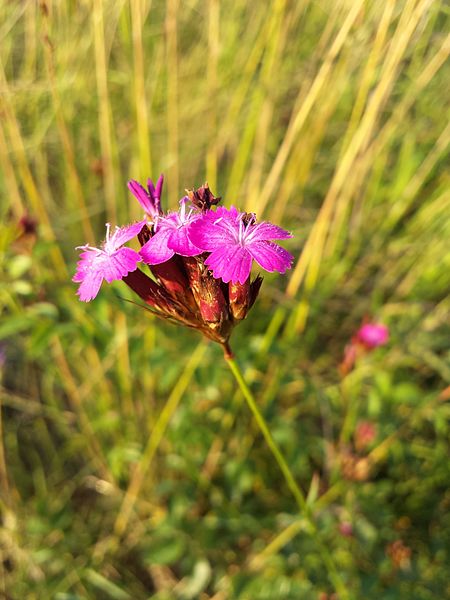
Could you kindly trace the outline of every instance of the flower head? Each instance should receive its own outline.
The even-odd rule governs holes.
[[[155,265],[165,262],[174,256],[175,253],[184,256],[194,256],[200,254],[201,250],[190,240],[190,231],[191,225],[201,216],[192,208],[186,209],[190,199],[186,196],[180,200],[180,208],[178,212],[169,213],[165,216],[160,217],[154,227],[154,235],[143,246],[140,251],[141,258],[148,264]]]
[[[233,206],[229,210],[220,206],[216,211],[209,210],[193,223],[190,229],[190,238],[194,245],[204,251],[211,252],[204,262],[211,270],[215,278],[221,278],[223,282],[239,283],[244,284],[249,277],[253,258],[264,269],[269,272],[278,271],[283,274],[292,264],[293,256],[280,246],[270,240],[292,238],[290,233],[279,227],[266,222],[257,223],[254,215],[240,212]]]
[[[123,245],[137,235],[146,223],[145,220],[134,224],[116,229],[111,236],[110,229],[110,224],[106,224],[106,238],[101,248],[92,247],[87,244],[76,249],[82,250],[75,275],[72,280],[80,283],[77,293],[82,301],[89,301],[96,297],[102,283],[103,279],[109,283],[115,280],[119,280],[137,268],[137,263],[141,261],[140,255],[134,250]]]
[[[146,212],[147,219],[126,227],[118,228],[111,235],[109,223],[105,242],[98,248],[87,245],[80,247],[81,253],[73,281],[79,283],[78,294],[80,299],[87,302],[96,297],[103,281],[123,280],[145,303],[148,309],[159,317],[195,329],[222,346],[227,357],[232,356],[229,340],[233,328],[246,317],[257,297],[262,283],[262,277],[258,276],[252,281],[249,276],[253,259],[268,272],[278,271],[284,273],[291,265],[293,256],[271,240],[291,238],[289,232],[269,223],[257,223],[255,215],[242,212],[235,208],[215,208],[221,199],[213,194],[206,183],[198,189],[187,190],[187,195],[181,199],[179,211],[163,213],[160,201],[163,180],[161,174],[155,186],[150,178],[146,189],[135,180],[128,181],[128,187]],[[123,245],[136,235],[141,247],[139,253]],[[140,261],[147,263],[151,277],[138,267]]]
[[[161,174],[157,181],[156,185],[154,185],[153,181],[149,178],[147,182],[147,190],[138,182],[135,180],[130,180],[127,185],[129,189],[136,198],[148,216],[153,221],[155,221],[161,213],[161,205],[160,200],[162,192],[162,188],[164,180],[164,176]]]
[[[360,327],[356,335],[356,340],[368,349],[373,349],[379,346],[386,344],[389,338],[389,331],[388,327],[382,324],[372,323],[366,323]]]

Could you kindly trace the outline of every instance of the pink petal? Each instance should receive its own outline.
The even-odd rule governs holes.
[[[189,234],[191,242],[202,250],[210,251],[227,244],[235,245],[238,233],[238,224],[232,225],[223,218],[217,216],[217,212],[210,211],[190,225]],[[232,231],[234,226],[236,234]]]
[[[164,180],[164,176],[165,175],[161,174],[158,179],[155,187],[152,180],[150,179],[149,178],[147,182],[148,188],[152,195],[155,200],[159,200],[161,197],[162,189]]]
[[[136,198],[146,213],[152,214],[153,208],[153,204],[151,199],[148,193],[145,189],[140,183],[135,180],[130,180],[126,185]]]
[[[77,265],[77,270],[72,280],[81,283],[77,292],[81,300],[86,302],[91,300],[98,294],[103,278],[109,283],[115,280],[119,280],[129,273],[137,268],[137,264],[141,259],[140,254],[129,248],[121,248],[112,255],[96,249],[88,249],[82,252],[81,259]]]
[[[189,235],[190,229],[190,225],[185,225],[172,230],[171,234],[168,240],[168,247],[177,253],[183,256],[195,256],[201,253],[203,251],[191,242]]]
[[[232,205],[230,209],[225,208],[227,207],[221,206],[217,207],[216,211],[210,211],[211,214],[216,215],[216,219],[221,217],[236,222],[240,214],[243,214],[236,207]]]
[[[102,275],[105,280],[109,283],[115,280],[119,280],[129,273],[135,270],[138,262],[142,260],[139,254],[135,251],[129,248],[120,248],[115,254],[110,256],[106,255],[102,256],[102,260],[99,259],[98,264],[96,267]]]
[[[291,265],[294,258],[292,255],[283,248],[276,244],[268,241],[258,241],[247,244],[246,248],[251,255],[258,263],[262,268],[269,272],[278,271],[283,274]]]
[[[77,264],[77,269],[72,281],[77,282],[82,282],[91,268],[93,262],[98,255],[101,251],[94,249],[88,249],[83,251],[80,255],[80,259]]]
[[[174,229],[170,227],[163,227],[157,231],[154,235],[140,250],[140,254],[145,263],[150,264],[159,264],[167,261],[174,255],[174,251],[168,247],[168,241]]]
[[[292,234],[278,226],[266,222],[262,222],[255,225],[250,228],[246,237],[246,242],[253,242],[258,241],[280,239],[284,239],[291,238]]]
[[[126,226],[120,228],[115,231],[112,235],[109,241],[105,245],[105,250],[107,245],[109,250],[116,250],[134,237],[138,235],[147,222],[144,218],[142,221]]]
[[[96,271],[90,271],[86,276],[78,288],[77,293],[81,301],[88,302],[96,297],[100,288],[103,279],[101,274]]]
[[[163,229],[175,229],[179,225],[178,214],[174,212],[171,212],[164,216],[159,218],[155,227],[156,232]]]
[[[244,284],[250,275],[251,265],[252,260],[248,251],[244,248],[235,244],[218,249],[212,252],[204,262],[212,270],[214,278],[220,278],[226,283],[231,282]]]

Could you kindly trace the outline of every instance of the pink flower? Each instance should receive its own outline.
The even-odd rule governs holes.
[[[389,338],[389,332],[388,327],[382,324],[372,323],[366,323],[360,327],[356,335],[357,341],[369,349],[373,349],[379,346],[386,344]]]
[[[375,438],[377,434],[377,428],[376,424],[370,421],[360,421],[357,425],[355,429],[354,438],[355,442],[355,446],[358,451],[364,450],[368,446],[370,445]]]
[[[131,180],[127,183],[129,189],[139,202],[146,213],[153,222],[161,213],[161,205],[160,200],[162,192],[162,188],[164,180],[164,176],[161,174],[157,181],[156,186],[154,185],[152,180],[148,179],[147,183],[148,191],[138,182],[135,180]]]
[[[220,278],[226,283],[230,282],[245,284],[250,274],[253,259],[265,270],[271,272],[278,271],[283,274],[292,264],[293,256],[284,249],[270,240],[292,238],[291,234],[284,229],[266,222],[257,223],[254,214],[241,213],[233,205],[230,210],[220,206],[216,211],[209,210],[193,223],[189,232],[191,241],[203,251],[211,252],[204,262],[211,270],[215,278]]]
[[[352,537],[353,535],[353,527],[351,523],[349,522],[343,522],[339,524],[339,531],[343,537]]]
[[[141,261],[140,255],[135,251],[123,245],[138,234],[146,223],[146,219],[137,223],[121,228],[117,227],[114,233],[110,236],[110,224],[106,224],[107,230],[106,239],[101,248],[92,247],[87,244],[77,248],[83,251],[80,256],[76,272],[72,280],[80,283],[77,293],[82,301],[87,302],[95,298],[104,279],[109,283],[115,280],[119,280],[137,268],[137,263]]]
[[[168,260],[176,253],[183,256],[194,256],[200,254],[201,250],[190,241],[190,230],[191,226],[200,216],[192,207],[186,213],[186,206],[190,199],[186,196],[180,200],[180,208],[178,212],[159,217],[154,227],[154,234],[149,241],[144,244],[140,251],[141,258],[148,264],[153,265],[162,263]]]

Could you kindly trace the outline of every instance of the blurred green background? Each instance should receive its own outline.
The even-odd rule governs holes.
[[[0,29],[0,360],[1,399],[0,480],[1,485],[0,596],[17,599],[343,600],[364,598],[440,600],[450,594],[449,337],[450,230],[448,57],[450,49],[448,4],[437,0],[364,1],[122,0],[2,1]],[[305,494],[317,531],[312,535],[224,362],[220,348],[202,341],[196,333],[159,321],[134,304],[123,283],[105,286],[91,304],[78,303],[72,278],[77,257],[74,246],[101,241],[106,220],[121,225],[141,216],[125,185],[128,179],[157,178],[162,171],[166,176],[165,206],[174,208],[186,189],[207,182],[225,200],[290,229],[296,236],[286,245],[297,259],[287,277],[266,275],[261,294],[248,319],[233,333],[232,346],[273,435]],[[345,347],[366,315],[390,326],[390,344],[362,357],[345,378],[338,373]],[[324,560],[327,547],[333,561]]]

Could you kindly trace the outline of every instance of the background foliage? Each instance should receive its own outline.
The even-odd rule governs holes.
[[[448,6],[439,0],[325,1],[131,0],[3,2],[0,29],[0,258],[1,486],[0,589],[11,598],[44,599],[336,599],[336,572],[341,585],[338,598],[441,599],[448,593],[449,471],[448,452],[450,213],[448,158]],[[207,181],[223,199],[281,224],[296,234],[288,246],[297,258],[288,278],[267,276],[258,303],[231,341],[273,434],[304,491],[318,531],[312,536],[222,360],[220,349],[202,342],[195,334],[155,320],[137,306],[122,300],[130,295],[119,282],[106,287],[90,305],[78,303],[70,280],[77,257],[73,246],[100,239],[105,221],[122,224],[139,217],[139,206],[128,197],[126,179],[166,174],[166,206],[174,207],[185,189]],[[390,345],[362,358],[346,378],[338,374],[344,348],[366,314],[390,325]],[[323,546],[331,551],[335,567],[323,561]],[[374,435],[366,442],[360,435],[365,422]]]

